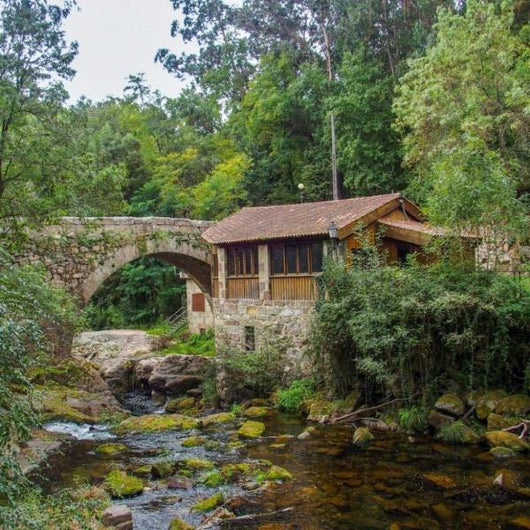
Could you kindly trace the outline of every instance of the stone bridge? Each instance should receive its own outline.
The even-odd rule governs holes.
[[[207,243],[200,236],[213,223],[206,221],[153,217],[141,218],[125,217],[80,218],[63,217],[56,224],[43,226],[41,230],[30,232],[26,252],[18,259],[19,263],[42,263],[48,270],[54,283],[65,288],[86,303],[109,276],[126,264],[141,257],[152,256],[172,264],[188,274],[200,287],[204,293],[211,295],[211,267],[214,258]]]

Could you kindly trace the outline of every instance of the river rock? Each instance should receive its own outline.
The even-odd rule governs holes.
[[[517,530],[530,530],[530,516],[522,515],[524,516],[521,516],[511,520],[508,525],[509,530],[510,529]]]
[[[485,434],[486,439],[491,447],[505,447],[512,450],[516,452],[521,452],[530,450],[530,444],[524,440],[520,439],[517,435],[509,432],[501,431],[490,431]]]
[[[236,416],[232,413],[228,412],[221,412],[199,418],[199,422],[203,427],[207,427],[211,426],[228,424],[233,422],[236,420]]]
[[[516,454],[513,450],[505,447],[494,447],[490,449],[490,453],[495,459],[499,459],[500,460],[514,457]]]
[[[475,413],[479,419],[485,420],[490,413],[494,411],[496,406],[498,402],[506,396],[506,392],[502,390],[493,390],[487,392],[477,399]]]
[[[140,330],[106,330],[100,331],[84,332],[75,337],[72,346],[72,355],[76,358],[85,359],[95,364],[112,391],[117,395],[122,395],[131,389],[134,367],[133,361],[139,356],[161,349],[167,344],[167,339],[163,337],[150,335]]]
[[[147,433],[160,432],[170,430],[188,430],[198,427],[198,422],[194,418],[178,414],[149,414],[151,415],[135,416],[123,421],[113,429],[116,434],[121,435],[133,433]]]
[[[366,445],[370,443],[375,439],[373,435],[368,428],[364,427],[360,427],[355,430],[353,437],[353,443],[356,445]]]
[[[199,387],[202,383],[204,374],[213,360],[204,356],[192,355],[166,355],[141,359],[136,365],[136,380],[139,385],[146,389],[159,391],[171,397],[175,397],[183,395],[191,389]]]
[[[429,473],[423,475],[423,480],[428,484],[444,490],[452,489],[456,487],[456,484],[453,479],[446,475],[440,474],[442,473],[433,472]]]
[[[499,431],[514,425],[518,423],[517,419],[508,419],[503,416],[499,414],[494,413],[490,413],[487,418],[487,431]]]
[[[165,412],[172,413],[189,410],[194,408],[196,403],[194,397],[181,397],[170,400],[165,407]]]
[[[171,522],[169,526],[169,530],[194,530],[195,527],[191,525],[179,518],[174,518]]]
[[[311,401],[309,409],[309,413],[307,419],[308,421],[319,422],[323,422],[336,408],[332,402],[322,398],[316,398]]]
[[[429,425],[438,430],[440,427],[454,423],[455,419],[452,416],[445,414],[433,409],[431,409],[428,414],[427,417]]]
[[[272,411],[272,409],[268,407],[261,407],[253,406],[248,408],[243,412],[243,416],[249,418],[260,418],[268,416]]]
[[[499,400],[494,409],[496,413],[505,416],[526,416],[530,411],[530,397],[523,394],[517,394],[508,396]]]
[[[170,489],[182,489],[187,490],[191,489],[193,485],[193,481],[187,477],[179,476],[173,476],[168,479],[167,486]]]
[[[521,483],[521,479],[520,475],[516,472],[512,470],[508,469],[500,469],[495,472],[495,477],[493,481],[494,485],[502,487],[509,490],[517,490]]]
[[[142,493],[144,486],[143,481],[135,476],[129,475],[123,471],[115,469],[108,474],[105,479],[105,486],[109,493],[114,498],[124,498],[134,496]]]
[[[463,415],[465,410],[465,406],[463,401],[458,395],[449,393],[441,396],[437,401],[433,407],[438,410],[452,415],[458,417]]]
[[[245,438],[256,438],[261,436],[265,430],[265,424],[261,422],[255,421],[246,421],[237,431],[238,435]]]
[[[102,521],[105,526],[119,530],[133,530],[132,512],[126,505],[112,505],[105,509],[102,514]]]

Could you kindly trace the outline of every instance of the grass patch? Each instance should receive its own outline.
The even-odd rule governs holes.
[[[212,330],[209,330],[204,333],[196,333],[192,334],[184,333],[180,333],[175,340],[173,340],[169,346],[157,353],[164,355],[176,354],[189,355],[197,355],[209,357],[214,357],[216,354],[215,348],[214,335]]]

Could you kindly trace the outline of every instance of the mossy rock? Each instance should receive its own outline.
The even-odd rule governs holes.
[[[235,464],[226,464],[222,467],[221,472],[225,482],[234,482],[253,473],[253,467],[248,463],[237,463]]]
[[[169,530],[193,530],[196,528],[179,518],[174,518],[171,522],[169,526]]]
[[[192,511],[202,512],[201,513],[213,510],[214,509],[224,503],[224,496],[222,492],[219,492],[205,499],[201,500],[192,506]]]
[[[192,437],[188,437],[182,440],[182,443],[181,441],[183,447],[194,447],[204,445],[207,441],[206,439],[201,437],[194,436]]]
[[[261,422],[248,420],[237,430],[238,435],[245,438],[258,438],[264,433],[265,429],[265,424]]]
[[[138,495],[142,493],[144,485],[142,480],[134,476],[129,475],[123,471],[119,470],[112,470],[107,476],[104,483],[107,490],[112,497],[117,498],[123,498]]]
[[[434,408],[442,412],[448,413],[454,416],[459,417],[463,415],[465,411],[465,405],[462,399],[458,395],[449,393],[441,396],[436,402]]]
[[[519,420],[516,418],[507,418],[499,414],[494,413],[490,413],[487,417],[487,431],[499,431],[518,424]]]
[[[272,410],[268,407],[258,407],[254,406],[247,409],[243,412],[243,416],[249,418],[261,418],[266,417],[271,414]]]
[[[200,423],[203,427],[207,427],[211,426],[229,424],[227,423],[232,423],[236,420],[236,416],[234,414],[227,412],[222,412],[203,417],[199,419]]]
[[[224,478],[219,470],[214,470],[201,477],[200,481],[205,485],[209,487],[217,487],[225,483],[225,479]]]
[[[430,426],[438,430],[440,427],[452,424],[455,420],[455,418],[446,414],[444,414],[436,410],[431,409],[427,415],[427,419]]]
[[[154,477],[159,478],[164,478],[170,475],[173,471],[173,467],[171,463],[167,462],[157,462],[152,465],[152,473]]]
[[[321,422],[324,418],[328,416],[336,410],[336,405],[332,402],[323,398],[319,397],[311,400],[309,408],[308,421]]]
[[[160,432],[170,430],[189,430],[197,427],[197,420],[188,416],[177,414],[169,414],[165,415],[159,414],[152,414],[148,415],[131,417],[123,421],[114,428],[114,432],[119,435],[134,433],[147,433]]]
[[[265,477],[266,480],[275,481],[285,481],[292,480],[292,474],[288,471],[282,467],[273,465],[270,469],[266,472]]]
[[[470,427],[464,424],[460,429],[461,439],[460,444],[477,444],[482,440],[481,436]]]
[[[353,443],[360,446],[367,445],[372,442],[375,438],[368,428],[364,427],[360,427],[355,430],[353,437]]]
[[[143,465],[136,468],[132,470],[132,474],[141,477],[147,477],[151,476],[152,472],[152,465],[150,464],[146,464],[148,465]]]
[[[454,480],[448,476],[437,472],[428,473],[423,475],[423,478],[426,483],[430,485],[441,489],[446,490],[452,489],[456,487],[456,484]]]
[[[487,392],[477,399],[476,407],[475,412],[478,418],[484,421],[490,413],[494,411],[498,402],[506,396],[506,392],[502,390],[493,390]]]
[[[192,471],[209,470],[213,470],[214,466],[213,462],[205,459],[193,458],[188,458],[179,461],[178,463],[180,468],[183,468]]]
[[[484,434],[489,444],[493,447],[505,447],[512,450],[516,452],[522,452],[530,450],[530,444],[527,442],[521,439],[515,434],[509,432],[501,431],[491,431]]]
[[[530,411],[530,397],[523,394],[514,394],[516,395],[511,395],[499,400],[494,409],[495,413],[505,416],[526,416]]]
[[[121,443],[106,443],[98,446],[95,450],[96,454],[110,455],[114,455],[125,452],[129,449],[127,446]]]
[[[181,397],[170,400],[166,405],[164,410],[168,413],[175,413],[181,411],[185,411],[194,408],[196,403],[194,397]]]
[[[495,459],[499,459],[500,460],[514,457],[516,454],[513,450],[506,447],[494,447],[490,449],[490,453]]]

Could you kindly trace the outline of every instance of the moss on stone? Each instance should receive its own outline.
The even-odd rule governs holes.
[[[437,409],[455,416],[463,416],[465,409],[465,405],[461,398],[455,394],[443,394],[437,401],[434,406]]]
[[[175,413],[180,411],[184,411],[195,408],[195,399],[192,397],[180,397],[169,401],[164,408],[167,413]]]
[[[222,475],[227,482],[232,482],[242,477],[250,475],[253,471],[252,466],[248,463],[238,463],[234,464],[227,464],[222,467],[221,472]]]
[[[502,390],[493,390],[487,392],[478,398],[476,404],[476,408],[475,412],[478,418],[483,420],[486,419],[489,414],[494,411],[497,404],[500,400],[506,397],[506,393]]]
[[[192,471],[206,470],[210,470],[214,468],[214,464],[210,461],[205,459],[193,458],[187,458],[179,461],[179,467]]]
[[[157,478],[164,478],[168,476],[172,473],[173,467],[171,463],[167,462],[157,462],[152,465],[152,474]]]
[[[356,445],[366,445],[372,442],[375,438],[368,428],[364,427],[360,427],[355,430],[353,437],[353,443]]]
[[[328,416],[336,410],[336,404],[328,400],[321,396],[313,398],[310,403],[309,408],[308,421],[320,422],[324,417]]]
[[[530,450],[530,444],[527,442],[521,439],[515,434],[509,432],[501,431],[491,431],[484,434],[489,444],[493,447],[505,447],[512,450],[516,452],[521,452]]]
[[[193,436],[194,437],[189,437],[182,440],[182,446],[185,447],[194,447],[198,446],[203,445],[206,443],[206,439],[201,437]]]
[[[138,476],[143,477],[147,477],[151,475],[152,471],[152,467],[151,463],[146,465],[140,466],[132,470],[132,474]]]
[[[199,419],[202,426],[207,427],[214,425],[221,425],[234,422],[236,418],[234,414],[227,412],[222,412],[203,417]]]
[[[215,470],[208,473],[201,478],[201,482],[205,485],[211,487],[217,487],[226,482],[224,478],[219,470]]]
[[[517,394],[508,396],[499,400],[494,409],[496,413],[505,416],[526,416],[530,411],[530,397],[523,394]]]
[[[266,480],[275,481],[285,481],[290,480],[293,478],[291,473],[281,467],[273,465],[270,469],[266,472],[265,477]]]
[[[210,511],[224,503],[224,497],[223,493],[219,492],[209,497],[202,500],[193,505],[191,509],[198,512],[205,512]]]
[[[157,414],[150,414],[152,415],[137,416],[126,419],[114,428],[114,432],[119,435],[131,433],[145,433],[160,432],[170,430],[189,430],[197,427],[197,421],[193,418],[184,415],[176,414],[169,414],[165,415]]]
[[[265,424],[261,422],[248,420],[237,431],[238,435],[247,438],[256,438],[261,436],[265,430]]]
[[[195,527],[191,525],[179,518],[174,518],[171,522],[169,526],[169,530],[194,530]]]
[[[507,418],[499,414],[494,413],[490,413],[487,418],[487,431],[499,431],[504,429],[518,424],[519,420],[516,418]]]
[[[506,447],[494,447],[490,449],[490,453],[494,458],[499,459],[505,459],[514,457],[516,454],[513,450]]]
[[[271,409],[267,407],[258,407],[254,406],[247,409],[243,412],[243,416],[247,417],[248,418],[260,418],[268,416],[271,412]]]
[[[118,454],[124,452],[128,450],[127,446],[121,443],[106,443],[98,446],[95,450],[96,453],[106,455],[113,455]]]
[[[114,470],[109,473],[105,479],[105,486],[110,495],[115,498],[123,498],[137,495],[142,493],[144,486],[142,480],[134,476],[129,475],[123,471],[119,470]]]

